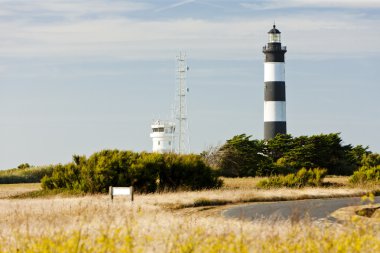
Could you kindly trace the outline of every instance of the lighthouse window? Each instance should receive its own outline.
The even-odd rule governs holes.
[[[158,141],[158,146],[160,146],[160,141]]]
[[[280,35],[281,34],[275,33],[277,34],[270,33],[269,36],[269,42],[271,43],[275,42],[273,43],[279,43],[281,42]]]

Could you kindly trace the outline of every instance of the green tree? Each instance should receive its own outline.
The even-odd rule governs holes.
[[[364,163],[363,156],[369,157],[368,147],[344,145],[339,133],[294,137],[290,135],[278,135],[274,138],[266,141],[254,140],[250,139],[251,137],[244,134],[235,136],[229,140],[217,151],[215,156],[219,157],[217,166],[220,170],[221,175],[230,177],[247,176],[261,176],[265,175],[294,173],[303,168],[326,168],[329,174],[340,175],[350,175]],[[367,159],[367,163],[375,164],[377,158],[374,156]]]
[[[264,141],[254,140],[250,140],[251,136],[243,134],[235,136],[231,140],[227,140],[226,144],[222,146],[218,152],[220,157],[219,162],[219,166],[221,175],[225,176],[236,177],[251,176],[262,175],[266,169],[270,167],[271,163],[271,159],[265,152],[266,145],[265,145]]]
[[[59,188],[80,190],[80,191],[93,193],[102,192],[107,192],[109,186],[133,186],[137,192],[153,192],[160,190],[192,189],[194,190],[217,187],[221,184],[213,170],[204,162],[201,156],[197,155],[188,155],[145,153],[137,153],[129,151],[109,150],[103,150],[92,155],[87,159],[83,156],[73,156],[73,162],[65,165],[57,165],[53,167],[52,175],[44,177],[42,181],[42,187],[45,189],[55,189]]]
[[[367,153],[363,155],[360,163],[361,163],[362,166],[372,167],[376,167],[376,166],[380,165],[380,154],[374,153]]]

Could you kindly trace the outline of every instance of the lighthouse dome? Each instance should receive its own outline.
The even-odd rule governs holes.
[[[267,33],[276,34],[280,34],[281,33],[277,28],[276,30],[276,25],[273,25],[273,28]]]

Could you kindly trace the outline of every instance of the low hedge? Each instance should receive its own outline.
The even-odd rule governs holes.
[[[376,183],[380,183],[380,165],[375,166],[371,167],[367,166],[362,166],[359,170],[354,172],[354,174],[350,177],[349,182],[353,184],[359,184]]]
[[[309,186],[313,186],[313,187],[322,185],[323,178],[327,175],[327,170],[325,169],[316,168],[307,170],[306,168],[302,168],[296,173],[286,175],[272,176],[266,179],[259,181],[257,185],[258,188],[277,188],[281,187],[298,188]]]
[[[74,156],[73,162],[65,165],[58,165],[54,167],[53,172],[51,176],[45,176],[42,180],[42,189],[61,189],[78,190],[91,193],[107,192],[109,186],[133,186],[139,192],[149,192],[184,189],[196,190],[221,186],[221,181],[210,167],[205,164],[200,156],[192,154],[188,155],[148,153],[137,153],[129,151],[109,150],[105,150],[94,154],[87,159],[86,157]]]

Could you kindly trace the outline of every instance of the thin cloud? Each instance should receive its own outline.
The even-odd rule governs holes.
[[[180,2],[179,2],[160,8],[156,9],[155,12],[159,12],[166,11],[172,9],[173,9],[189,4],[194,3],[211,7],[221,9],[225,9],[227,8],[219,4],[215,4],[208,1],[194,0],[185,0]]]
[[[89,7],[90,0],[79,1],[81,5],[76,5],[76,1],[68,1],[66,6],[62,0],[53,0],[53,3],[62,3],[64,7],[60,8],[49,3],[37,0],[34,5],[19,7],[24,9],[23,15],[26,21],[22,19],[2,20],[0,24],[0,56],[20,58],[24,57],[75,58],[81,57],[143,59],[166,59],[179,49],[185,49],[195,57],[205,59],[249,59],[263,57],[259,49],[266,43],[266,33],[272,22],[264,15],[244,18],[206,19],[181,18],[165,20],[160,20],[136,18],[129,18],[125,15],[111,15],[98,18],[87,18],[86,14],[92,11],[100,11],[106,1],[97,0],[93,2],[100,4],[93,8]],[[293,56],[303,56],[313,58],[317,55],[324,57],[333,57],[338,55],[353,56],[363,53],[368,54],[372,53],[379,54],[379,48],[372,46],[380,43],[380,36],[375,32],[379,25],[379,19],[366,20],[362,15],[342,12],[337,15],[337,11],[332,12],[318,12],[305,14],[295,13],[281,16],[281,20],[277,20],[280,30],[284,32],[283,37],[285,44],[289,43]],[[29,19],[43,12],[51,14],[58,13],[63,18],[56,22],[29,22]],[[150,6],[134,6],[133,2],[111,1],[122,5],[107,6],[109,12],[117,11],[116,6],[124,6],[125,10],[136,10],[140,8],[149,8],[153,10]],[[75,9],[80,6],[83,10],[77,10],[78,17],[71,18],[71,9]],[[175,4],[187,4],[191,1],[182,1]],[[360,47],[353,45],[354,41],[358,44],[360,38]],[[124,5],[129,2],[132,6]],[[202,3],[196,0],[197,5]],[[6,2],[0,0],[0,4]]]
[[[27,26],[23,24],[14,23],[0,24],[0,55],[11,57],[48,57],[52,58],[69,57],[73,58],[82,57],[140,59],[147,60],[166,59],[180,48],[184,48],[196,58],[209,59],[249,59],[263,57],[259,50],[266,42],[266,31],[263,27],[271,28],[266,19],[245,19],[229,21],[214,21],[190,19],[151,21],[120,19],[102,19],[73,22],[31,25]],[[378,22],[364,21],[355,16],[340,16],[339,20],[327,15],[322,18],[320,14],[318,19],[309,16],[283,17],[278,26],[284,33],[283,37],[284,43],[292,49],[292,56],[303,56],[315,59],[315,55],[333,57],[339,55],[354,56],[363,53],[380,53],[374,44],[380,44],[380,36],[372,32],[378,26]],[[356,47],[351,43],[359,43],[359,38],[361,47]]]
[[[156,9],[155,12],[160,12],[172,9],[185,5],[195,2],[195,0],[183,0],[185,1],[178,2],[161,8]]]
[[[197,0],[197,2],[195,2],[203,5],[212,7],[225,10],[226,8],[227,10],[227,8],[219,4],[212,3],[208,1],[203,1]]]
[[[14,0],[11,1],[7,0],[0,0],[0,10],[1,8],[0,17],[16,17],[20,20],[32,20],[35,18],[40,18],[44,16],[54,17],[59,17],[68,19],[91,15],[114,15],[149,9],[151,6],[146,3],[131,1],[124,1],[118,0],[114,1],[100,0],[83,0],[79,1],[75,0],[51,0],[47,1],[37,0],[30,1]]]
[[[296,8],[380,8],[380,1],[376,0],[316,0],[286,0],[288,1],[280,0],[270,0],[268,1],[258,1],[254,3],[241,3],[240,5],[245,8],[252,9],[268,10],[273,9]]]
[[[45,2],[41,3],[41,6],[49,11],[64,12],[70,12],[75,11],[80,13],[91,12],[129,12],[142,10],[146,9],[150,6],[144,3],[128,1],[116,1],[94,0],[70,1],[57,0],[53,2],[50,1],[46,3]]]

